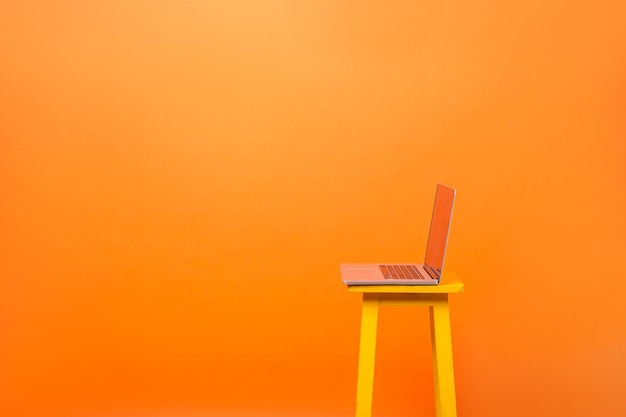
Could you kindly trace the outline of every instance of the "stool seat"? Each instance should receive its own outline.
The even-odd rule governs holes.
[[[448,295],[452,293],[463,293],[464,286],[460,279],[452,271],[445,271],[439,285],[418,285],[414,286],[392,285],[356,285],[348,286],[348,291],[362,293],[362,308],[357,388],[356,417],[371,417],[374,375],[378,311],[380,305],[411,305],[428,306],[430,311],[430,319],[432,354],[434,376],[435,402],[437,417],[456,417],[456,406]]]
[[[455,293],[462,293],[464,290],[464,285],[456,274],[452,272],[445,271],[439,284],[437,285],[352,285],[348,285],[348,292],[375,293],[405,293],[428,294]]]

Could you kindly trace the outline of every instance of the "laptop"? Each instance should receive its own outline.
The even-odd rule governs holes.
[[[436,189],[435,199],[424,262],[423,264],[369,263],[340,264],[340,269],[343,283],[349,285],[438,285],[442,274],[451,220],[456,193],[455,189],[439,184]]]

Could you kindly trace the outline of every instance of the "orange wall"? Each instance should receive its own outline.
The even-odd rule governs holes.
[[[424,249],[435,183],[443,182],[459,189],[447,262],[465,281],[466,293],[451,299],[459,414],[463,416],[623,416],[626,367],[625,240],[626,34],[623,2],[562,1],[492,2],[301,2],[271,1],[2,2],[0,13],[0,416],[353,415],[360,300],[341,285],[337,265],[343,261],[419,261]],[[410,416],[434,412],[426,311],[388,308],[381,313],[374,412],[378,415]],[[388,232],[397,226],[407,230],[394,238]]]

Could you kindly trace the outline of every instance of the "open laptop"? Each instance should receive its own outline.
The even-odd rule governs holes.
[[[340,269],[343,283],[349,285],[435,285],[439,283],[442,275],[448,237],[456,191],[455,189],[439,184],[436,190],[435,200],[424,262],[423,264],[396,264],[392,263],[360,264],[341,264]]]

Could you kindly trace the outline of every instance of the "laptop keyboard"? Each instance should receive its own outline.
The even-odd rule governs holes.
[[[385,279],[418,279],[422,280],[424,279],[415,265],[379,265],[381,271]]]

